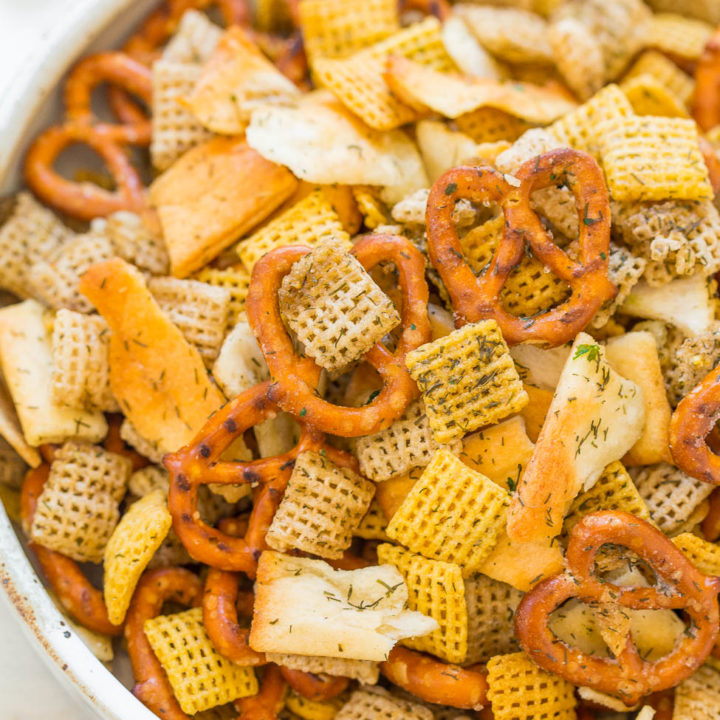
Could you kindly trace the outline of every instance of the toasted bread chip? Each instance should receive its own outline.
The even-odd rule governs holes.
[[[673,714],[673,720],[712,720],[717,714],[717,709],[720,705],[720,672],[707,664],[698,669],[694,674],[679,684],[675,691],[675,698]]]
[[[158,488],[132,505],[119,521],[108,541],[104,553],[104,565],[103,592],[110,622],[118,625],[123,623],[133,593],[140,578],[156,551],[160,547],[172,526],[172,519],[167,507],[166,495]]]
[[[673,542],[702,573],[713,576],[720,574],[720,546],[714,543],[709,542],[691,533],[684,533],[672,538]]]
[[[432,184],[447,170],[473,158],[476,154],[477,144],[469,135],[449,129],[442,121],[422,120],[416,124],[416,138],[429,179]]]
[[[375,685],[379,680],[379,666],[377,662],[362,660],[356,660],[332,657],[327,657],[272,653],[267,653],[267,662],[273,662],[281,666],[296,669],[315,674],[325,674],[337,677],[348,677],[359,681],[364,684]]]
[[[371,690],[362,688],[354,691],[348,701],[335,716],[335,720],[433,720],[433,714],[431,710],[421,705],[403,700],[392,696],[386,691],[379,688]]]
[[[193,9],[185,11],[175,32],[163,51],[162,59],[180,63],[190,63],[203,64],[210,58],[222,35],[222,28],[210,21],[206,14]]]
[[[670,13],[659,13],[652,16],[648,41],[648,46],[674,57],[684,60],[698,60],[701,56],[705,47],[713,32],[713,27],[707,23],[678,14]]]
[[[527,122],[502,110],[490,107],[482,107],[455,119],[459,130],[477,143],[492,143],[500,141],[506,141],[513,142],[532,126]]]
[[[391,541],[386,532],[388,522],[377,500],[373,500],[367,512],[362,519],[359,526],[354,530],[353,536],[371,540],[380,540],[384,542]]]
[[[81,291],[88,297],[108,323],[112,332],[110,340],[110,376],[111,388],[128,420],[140,436],[163,452],[174,451],[189,442],[211,414],[224,403],[223,395],[208,379],[202,359],[197,350],[186,341],[179,330],[162,311],[151,295],[139,273],[125,262],[117,259],[94,266],[81,279]]]
[[[611,243],[610,247],[608,267],[608,277],[618,288],[617,296],[603,304],[594,317],[592,323],[592,328],[601,328],[606,327],[612,316],[629,296],[633,288],[640,280],[647,266],[647,262],[644,257],[638,257],[624,247]]]
[[[34,542],[79,561],[102,562],[105,547],[119,519],[119,504],[125,493],[132,466],[128,459],[87,443],[68,441],[57,451],[48,478],[39,497],[29,534]]]
[[[169,258],[164,242],[142,217],[134,213],[125,211],[119,211],[109,216],[104,222],[104,231],[111,243],[116,254],[125,260],[148,272],[153,275],[166,275],[169,269]]]
[[[195,277],[200,282],[228,291],[230,297],[229,302],[229,310],[227,326],[229,330],[235,327],[245,316],[245,304],[250,282],[250,274],[240,263],[224,269],[206,267],[199,271]]]
[[[287,170],[266,160],[249,146],[243,138],[228,138],[216,137],[191,150],[153,183],[150,192],[152,202],[157,207],[171,261],[172,274],[177,277],[185,277],[203,266],[239,237],[260,223],[294,191],[297,182]]]
[[[0,371],[0,438],[5,442],[31,467],[37,467],[43,462],[37,449],[29,445],[25,439],[19,417],[4,378]],[[0,362],[2,359],[2,353],[0,353]],[[3,332],[0,331],[0,338]]]
[[[250,327],[246,320],[241,320],[227,337],[212,370],[215,379],[228,397],[233,397],[253,386],[269,378],[269,373],[264,358]]]
[[[258,694],[258,683],[252,667],[241,666],[220,656],[213,646],[203,624],[201,607],[170,615],[161,615],[145,621],[143,628],[148,641],[164,670],[177,700],[183,711],[190,714],[201,712],[240,698]]]
[[[694,86],[693,80],[674,63],[664,55],[654,50],[647,50],[641,54],[625,75],[623,84],[640,75],[648,74],[652,76],[671,93],[685,105],[689,103],[693,92]]]
[[[690,117],[683,102],[656,78],[649,74],[643,74],[621,82],[621,88],[628,98],[636,114],[642,116],[658,116],[684,118]]]
[[[503,75],[503,69],[498,61],[480,44],[463,19],[454,13],[444,19],[442,29],[443,42],[448,53],[460,71],[468,75],[499,80]]]
[[[468,618],[465,597],[465,588],[460,567],[456,564],[429,559],[389,544],[383,544],[378,547],[378,558],[380,563],[395,566],[403,576],[409,592],[408,603],[409,608],[435,619],[440,627],[431,634],[404,640],[403,645],[424,652],[428,652],[452,663],[464,663],[467,653]]]
[[[430,426],[437,442],[444,443],[460,437],[483,426],[497,421],[521,409],[528,401],[509,352],[495,320],[487,320],[466,325],[407,354],[406,365],[422,391]]]
[[[538,387],[524,383],[524,387],[529,397],[529,402],[520,412],[520,416],[523,418],[527,435],[531,442],[536,443],[553,399],[553,391],[545,388]]]

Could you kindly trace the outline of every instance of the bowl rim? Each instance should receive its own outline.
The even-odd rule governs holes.
[[[93,654],[67,623],[50,598],[24,550],[4,508],[0,502],[0,586],[14,612],[24,633],[54,675],[67,688],[72,688],[74,697],[80,697],[100,717],[110,720],[157,720],[157,716],[142,704]],[[70,64],[94,39],[137,0],[96,0],[91,3],[68,3],[60,22],[49,28],[40,46],[28,54],[23,65],[25,72],[14,79],[5,93],[0,109],[0,186],[7,182],[22,153],[21,143],[36,113],[55,88]]]

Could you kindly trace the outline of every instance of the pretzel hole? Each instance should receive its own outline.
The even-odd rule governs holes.
[[[77,182],[87,182],[97,185],[106,190],[113,191],[117,187],[114,179],[108,170],[102,156],[85,143],[78,141],[69,143],[58,155],[53,164],[53,169],[66,179]]]

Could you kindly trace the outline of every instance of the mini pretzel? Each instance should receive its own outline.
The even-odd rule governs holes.
[[[281,500],[296,458],[300,453],[308,451],[322,452],[335,464],[357,470],[357,461],[351,456],[324,443],[324,435],[302,420],[301,438],[295,448],[283,455],[242,463],[222,462],[220,457],[233,441],[248,429],[274,415],[279,409],[269,398],[269,382],[265,382],[242,393],[213,415],[191,444],[163,458],[170,475],[169,506],[175,531],[193,559],[218,569],[237,572],[242,571],[254,578],[258,557],[266,547],[265,536]],[[199,485],[209,483],[231,484],[248,483],[258,484],[253,493],[253,507],[245,537],[235,537],[207,525],[198,517],[197,500]]]
[[[123,416],[119,414],[113,414],[108,416],[108,432],[102,445],[110,452],[120,455],[129,459],[132,464],[132,471],[135,472],[145,467],[150,464],[149,460],[134,450],[127,446],[120,434],[120,427],[123,421]]]
[[[427,655],[398,646],[390,652],[388,660],[380,664],[381,673],[391,682],[427,702],[464,709],[479,709],[487,703],[487,691],[488,687],[483,665],[476,665],[465,668],[455,665],[444,663]]]
[[[160,615],[164,602],[174,602],[190,607],[198,607],[202,598],[202,584],[199,578],[189,571],[178,567],[169,567],[146,572],[138,583],[127,614],[125,626],[125,637],[136,684],[131,692],[157,715],[167,720],[190,720],[178,704],[165,672],[146,638],[143,628],[145,621]]]
[[[315,391],[321,370],[311,358],[301,358],[296,353],[282,321],[277,296],[283,278],[295,263],[310,251],[308,247],[294,246],[278,248],[266,254],[254,267],[246,303],[249,322],[262,350],[274,381],[269,389],[269,397],[281,407],[322,431],[345,437],[354,437],[376,433],[390,425],[399,418],[419,392],[405,365],[405,354],[431,340],[431,331],[427,313],[428,291],[424,276],[424,261],[420,252],[405,238],[392,235],[371,235],[360,239],[351,251],[367,271],[383,261],[393,262],[398,271],[402,298],[402,333],[394,353],[390,353],[381,343],[376,344],[364,358],[380,375],[384,383],[380,392],[371,402],[359,408],[341,407],[326,401],[316,395]]]
[[[697,479],[714,484],[720,484],[720,455],[716,454],[708,445],[708,437],[720,416],[720,366],[710,372],[697,387],[682,399],[673,413],[670,426],[670,449],[675,464],[680,470]]]
[[[695,71],[695,88],[692,103],[692,113],[697,123],[705,133],[720,123],[720,30],[719,28],[706,44],[704,52],[697,64]]]
[[[120,210],[141,211],[144,207],[144,188],[139,175],[132,165],[122,146],[113,142],[107,130],[100,127],[67,124],[50,128],[36,138],[28,152],[25,165],[25,177],[28,184],[38,197],[48,204],[69,215],[84,220],[90,220],[96,217],[105,216]],[[58,174],[54,168],[54,163],[63,150],[72,144],[85,144],[102,157],[113,176],[117,189],[111,192],[91,183],[71,181]]]
[[[516,174],[519,186],[509,183],[502,174],[488,167],[460,167],[449,170],[432,186],[427,207],[428,248],[431,261],[439,273],[451,297],[458,326],[490,318],[497,320],[507,344],[530,342],[556,347],[571,340],[586,327],[602,304],[615,296],[617,289],[608,278],[608,255],[610,224],[609,198],[602,172],[593,158],[585,153],[569,149],[557,149],[524,163]],[[502,307],[501,291],[512,271],[524,256],[527,246],[542,263],[571,288],[572,294],[566,301],[542,314],[530,318],[513,316]],[[465,258],[452,217],[454,207],[460,198],[480,203],[498,203],[506,216],[504,234],[485,273],[477,278]],[[579,218],[580,263],[573,261],[555,244],[531,206],[530,199],[533,191],[566,182],[573,193]]]
[[[711,542],[716,542],[720,536],[720,488],[715,488],[709,498],[709,509],[707,514],[701,524],[701,528],[705,539]]]
[[[537,665],[579,686],[586,686],[615,697],[631,707],[645,695],[673,687],[694,673],[709,655],[717,638],[719,626],[717,594],[720,590],[720,578],[703,575],[666,536],[648,523],[630,514],[616,510],[587,515],[572,530],[566,556],[568,570],[538,584],[522,599],[515,616],[516,634],[522,647]],[[680,609],[690,618],[692,631],[686,633],[671,652],[656,662],[649,662],[641,658],[629,634],[623,651],[615,658],[601,658],[567,645],[553,634],[549,626],[550,614],[573,596],[590,603],[613,602],[623,607],[637,609]],[[597,578],[595,564],[597,554],[606,542],[630,549],[649,565],[663,586],[662,591],[655,587],[623,587]]]
[[[113,625],[109,620],[102,592],[94,588],[73,559],[35,543],[30,542],[29,546],[36,556],[41,569],[53,591],[68,614],[82,626],[94,631],[111,636],[116,636],[122,634],[122,626]],[[26,474],[21,493],[21,516],[23,527],[27,528],[31,526],[38,498],[50,474],[50,465],[46,462]]]
[[[273,664],[267,664],[261,681],[260,690],[256,695],[236,700],[234,704],[236,710],[240,713],[236,720],[277,720],[277,714],[281,708],[286,686],[279,667]]]
[[[349,678],[331,676],[323,673],[317,674],[280,666],[280,670],[285,681],[296,693],[310,700],[321,702],[332,699],[344,692],[350,682]]]

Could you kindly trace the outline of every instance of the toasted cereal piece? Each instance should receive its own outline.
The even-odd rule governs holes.
[[[350,470],[338,467],[328,459],[314,452],[304,452],[298,456],[282,500],[267,532],[266,540],[269,547],[281,551],[297,549],[326,558],[340,558],[345,550],[350,547],[352,536],[369,508],[374,492],[374,486]]]
[[[528,399],[496,322],[491,319],[469,324],[407,354],[406,363],[411,375],[417,382],[422,392],[431,429],[437,442],[445,443],[499,420],[519,410],[527,403]]]
[[[551,717],[555,720],[574,720],[576,703],[573,686],[563,679],[537,667],[524,652],[493,656],[487,664],[488,697],[496,720],[536,720],[541,717]]]
[[[353,188],[353,195],[357,203],[359,211],[363,217],[364,224],[367,228],[374,230],[388,223],[388,209],[372,188],[361,186],[357,186]]]
[[[78,290],[79,279],[90,266],[112,258],[115,253],[111,243],[102,233],[92,230],[86,234],[80,235],[63,244],[50,260],[41,260],[32,265],[29,271],[29,281],[34,294],[55,310],[63,308],[88,313],[93,310],[93,306]]]
[[[673,538],[672,541],[702,573],[713,576],[720,574],[720,546],[714,543],[709,542],[691,533],[683,533]]]
[[[522,592],[511,586],[478,573],[464,581],[468,618],[468,652],[465,660],[466,664],[485,662],[495,655],[512,652],[518,649],[518,643],[514,631],[514,613],[523,596]]]
[[[177,63],[187,63],[202,64],[208,60],[218,43],[222,35],[222,29],[217,25],[209,20],[204,13],[192,9],[184,12],[183,16],[174,34],[163,50],[162,59]]]
[[[233,397],[253,386],[269,378],[269,372],[262,353],[247,320],[241,320],[229,334],[225,340],[212,370],[213,376],[223,390],[227,397]]]
[[[638,58],[625,75],[623,81],[623,85],[638,76],[648,74],[652,76],[674,96],[678,98],[684,105],[688,104],[692,96],[694,85],[692,78],[685,73],[671,60],[664,55],[654,50],[646,50]]]
[[[600,153],[609,189],[614,200],[626,201],[679,199],[684,200],[705,200],[713,197],[707,170],[699,146],[698,126],[692,120],[679,118],[643,117],[616,118],[599,124]],[[658,137],[663,141],[658,144]]]
[[[156,465],[149,465],[132,473],[128,482],[128,492],[138,498],[142,498],[158,490],[162,491],[164,495],[167,495],[169,485],[168,474],[164,468]]]
[[[720,25],[720,7],[716,4],[715,0],[649,0],[648,5],[656,12],[676,12],[684,14],[688,16],[697,18],[713,25]]]
[[[682,101],[656,78],[649,74],[641,74],[622,82],[620,86],[628,98],[636,115],[642,115],[686,118],[690,116]]]
[[[650,34],[647,45],[671,56],[686,60],[698,60],[713,32],[713,27],[707,23],[678,14],[668,13],[659,13],[652,16],[650,27]]]
[[[593,328],[600,328],[606,326],[611,317],[625,301],[634,287],[640,280],[645,270],[647,262],[644,257],[637,257],[624,247],[611,243],[608,258],[608,277],[618,288],[617,296],[603,304],[594,317],[591,324]]]
[[[265,31],[286,31],[291,29],[293,25],[290,8],[290,3],[286,0],[258,0],[255,4],[255,21],[258,29]]]
[[[287,245],[303,245],[315,248],[324,238],[333,238],[342,245],[350,248],[350,239],[339,218],[322,189],[317,189],[265,225],[252,235],[240,241],[237,247],[237,254],[249,274],[258,260],[273,249]]]
[[[105,222],[104,229],[117,255],[141,269],[146,271],[153,275],[166,275],[169,270],[169,258],[163,239],[150,229],[140,216],[134,213],[126,211],[120,211],[108,216]]]
[[[185,280],[169,277],[156,277],[148,281],[148,287],[161,308],[181,331],[187,340],[195,345],[202,356],[212,361],[217,355],[224,338],[228,321],[230,302],[230,292],[224,288],[193,280]]]
[[[633,472],[634,480],[639,493],[647,505],[652,520],[665,534],[674,535],[712,491],[713,486],[697,480],[687,475],[680,470],[666,463],[661,463],[656,465],[639,468]]]
[[[477,143],[491,143],[504,140],[512,142],[518,138],[526,131],[533,126],[528,122],[496,108],[483,107],[460,116],[455,121],[459,130]]]
[[[167,506],[166,495],[159,489],[146,495],[132,505],[119,521],[108,541],[104,553],[104,565],[103,592],[110,622],[118,625],[123,623],[134,590],[143,572],[172,527],[172,519]]]
[[[325,674],[337,677],[348,677],[359,681],[364,684],[373,685],[377,683],[379,678],[379,664],[372,661],[347,659],[343,658],[274,653],[267,653],[267,660],[281,666],[296,669],[315,674]]]
[[[335,720],[433,720],[433,711],[417,703],[409,702],[393,696],[386,691],[379,688],[371,690],[366,688],[362,688],[354,691],[348,701],[335,716]]]
[[[40,496],[30,531],[31,540],[79,561],[102,562],[105,547],[119,519],[118,505],[124,496],[132,465],[128,459],[87,443],[68,441],[57,452],[47,481]]]
[[[411,550],[428,558],[459,564],[465,573],[476,570],[494,547],[503,528],[509,499],[507,492],[480,473],[472,470],[446,449],[438,449],[421,476],[390,521],[387,530],[388,535]]]
[[[516,316],[529,317],[554,307],[569,297],[571,290],[562,280],[548,271],[542,263],[533,256],[525,255],[509,276],[501,294],[501,298],[504,308]]]
[[[0,437],[0,484],[15,489],[20,489],[28,466],[26,463],[3,437]]]
[[[717,715],[717,709],[720,705],[720,673],[708,664],[702,666],[692,675],[676,686],[673,715],[673,720],[713,720]]]
[[[534,128],[529,130],[516,140],[509,149],[499,154],[496,158],[494,164],[499,171],[506,174],[513,174],[527,161],[552,150],[563,147],[556,137],[543,128]]]
[[[125,418],[120,427],[120,435],[123,441],[132,447],[139,453],[154,463],[161,463],[166,452],[156,444],[140,435],[129,420]]]
[[[88,315],[61,308],[57,313],[53,322],[52,341],[52,363],[51,390],[53,401],[58,404],[73,407],[96,408],[105,411],[117,411],[119,407],[111,392],[109,378],[109,328],[103,318],[97,315]]]
[[[146,637],[165,672],[178,702],[184,712],[194,714],[240,698],[255,695],[258,691],[258,683],[252,668],[238,665],[218,654],[208,636],[202,621],[202,607],[170,615],[161,615],[146,621],[143,627]]]
[[[210,133],[179,100],[190,94],[201,73],[202,66],[194,62],[180,62],[161,59],[153,64],[152,139],[150,149],[153,166],[163,171],[188,150],[202,143],[211,137]]]
[[[407,472],[414,467],[424,467],[429,463],[433,454],[439,447],[438,443],[434,440],[422,402],[416,401],[410,405],[401,418],[386,429],[378,433],[358,439],[355,448],[355,453],[358,458],[362,474],[376,483]],[[449,450],[456,452],[461,448],[457,440]]]
[[[336,241],[327,239],[296,263],[283,281],[278,296],[281,311],[291,329],[303,345],[306,354],[328,371],[340,370],[363,355],[377,342],[400,322],[400,317],[391,301],[376,284],[355,257],[344,251]]]
[[[250,282],[250,273],[240,263],[224,269],[207,267],[200,270],[195,277],[198,281],[227,290],[230,294],[228,321],[228,329],[232,329],[245,315],[245,304]]]
[[[311,65],[319,58],[343,58],[383,40],[399,31],[400,27],[397,4],[394,0],[352,0],[339,4],[333,0],[302,0],[299,6],[300,23],[305,47]]]
[[[391,212],[392,219],[403,225],[418,225],[424,228],[426,221],[425,216],[430,189],[421,189],[407,196],[393,206]],[[475,225],[477,218],[477,213],[471,203],[464,199],[459,199],[453,211],[453,221],[458,227],[463,228]]]
[[[453,563],[431,560],[397,546],[383,544],[378,547],[378,559],[381,565],[389,564],[397,568],[403,577],[409,591],[408,604],[409,608],[435,619],[440,627],[427,636],[404,639],[403,644],[412,649],[430,653],[448,662],[455,663],[464,663],[467,653],[468,618],[465,597],[465,588],[460,567]]]
[[[364,539],[379,540],[389,543],[390,539],[387,535],[386,530],[388,522],[378,502],[374,498],[367,512],[363,517],[359,525],[355,530],[353,535]]]
[[[626,118],[634,116],[634,112],[628,98],[616,84],[609,84],[578,108],[553,123],[547,130],[556,137],[562,145],[590,153],[597,158],[600,152],[599,145],[600,141],[599,128],[603,121],[615,118]]]
[[[32,289],[28,281],[28,274],[32,264],[51,257],[63,243],[70,239],[72,233],[51,211],[40,204],[28,192],[22,192],[17,195],[10,217],[0,226],[0,286],[21,298],[29,297]]]
[[[347,697],[345,693],[329,700],[324,700],[320,701],[308,699],[301,695],[295,692],[291,689],[285,696],[284,703],[286,712],[279,717],[306,720],[333,720],[346,701]]]
[[[392,54],[397,54],[441,71],[453,70],[454,64],[443,46],[440,23],[433,16],[400,31],[381,41],[346,58],[338,59],[317,58],[314,67],[318,81],[327,88],[350,110],[372,128],[379,130],[388,130],[399,127],[417,118],[417,112],[394,97],[383,77],[387,58]]]
[[[708,373],[720,362],[720,327],[714,326],[710,331],[698,335],[685,338],[673,354],[672,363],[666,374],[669,392],[675,405],[705,378]]]

